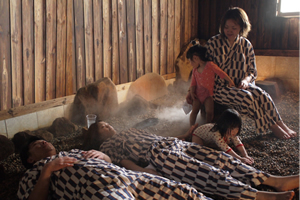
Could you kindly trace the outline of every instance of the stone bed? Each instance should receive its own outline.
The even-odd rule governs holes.
[[[270,131],[263,135],[255,133],[254,125],[254,121],[247,117],[243,117],[243,122],[242,131],[240,136],[250,156],[254,158],[255,162],[253,167],[275,175],[290,175],[299,173],[299,137],[286,140],[276,139]],[[119,114],[118,117],[112,117],[106,120],[118,131],[133,127],[140,128],[164,136],[176,136],[186,131],[189,126],[189,116],[185,115],[181,107],[185,97],[185,93],[180,95],[169,91],[168,95],[150,102],[151,105],[141,113],[136,113],[129,116],[124,114]],[[5,179],[0,181],[0,199],[7,199],[12,200],[16,199],[16,192],[18,188],[18,182],[25,170],[20,161],[18,155],[12,154],[6,159],[0,162],[4,167],[5,174]],[[284,122],[291,128],[299,133],[299,94],[287,92],[275,103]],[[82,127],[79,125],[77,130],[67,136],[57,137],[51,140],[58,151],[67,150],[74,148],[81,148],[82,142]],[[261,185],[258,189],[272,191],[272,189]],[[294,199],[299,199],[299,192],[296,192]],[[202,118],[201,120],[198,115],[197,121],[202,124]],[[223,199],[218,197],[212,197],[215,199]]]

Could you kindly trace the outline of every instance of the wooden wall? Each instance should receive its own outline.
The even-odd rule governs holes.
[[[21,106],[45,101],[74,94],[80,88],[103,77],[110,77],[115,84],[127,83],[135,80],[144,74],[150,72],[155,72],[162,75],[174,73],[174,62],[182,47],[193,38],[197,37],[198,26],[198,1],[192,0],[0,0],[0,7],[0,110],[7,110]]]
[[[243,8],[248,15],[252,26],[252,30],[249,34],[248,39],[250,40],[254,47],[256,54],[266,54],[266,52],[274,52],[281,56],[283,52],[292,53],[292,55],[299,56],[299,17],[290,18],[276,17],[276,4],[277,0],[211,0],[199,0],[199,38],[208,40],[210,37],[219,33],[219,27],[222,16],[230,6],[235,6]]]

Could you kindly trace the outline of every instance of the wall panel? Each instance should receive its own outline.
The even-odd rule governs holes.
[[[74,94],[78,89],[103,77],[108,77],[116,84],[132,82],[146,73],[154,72],[164,76],[174,72],[174,63],[182,47],[197,35],[198,17],[198,1],[186,0],[115,0],[108,1],[98,0],[1,0],[0,5],[0,83],[0,111],[7,110],[26,105],[33,104]]]
[[[274,50],[280,50],[284,51],[289,50],[299,51],[299,17],[288,18],[278,17],[276,15],[276,0],[266,0],[262,1],[258,0],[225,0],[227,1],[219,0],[199,0],[199,11],[198,34],[199,38],[206,40],[220,32],[218,28],[220,24],[221,18],[229,7],[240,7],[244,9],[248,15],[252,28],[248,36],[248,38],[251,42],[255,50],[267,50],[265,51]]]

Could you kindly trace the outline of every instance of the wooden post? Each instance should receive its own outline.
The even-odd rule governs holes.
[[[143,17],[144,19],[143,12],[143,1],[137,0],[135,0],[135,13],[136,19],[135,17],[136,27],[136,58],[137,62],[136,64],[137,78],[141,77],[145,73],[144,68],[144,51],[143,32],[144,34],[143,25]]]
[[[186,28],[185,21],[185,12],[187,12],[185,8],[185,0],[181,0],[181,12],[180,16],[181,14],[180,19],[181,19],[180,22],[181,26],[180,39],[181,48],[186,45],[185,38],[185,26]]]
[[[35,52],[35,103],[40,102],[45,100],[45,76],[45,44],[44,33],[45,29],[44,16],[44,1],[35,0],[34,3],[34,28],[35,48],[34,46]]]
[[[76,91],[76,79],[75,58],[75,51],[72,49],[76,46],[74,45],[73,44],[74,34],[73,29],[74,25],[73,20],[74,20],[73,11],[73,0],[67,0],[67,32],[66,61],[66,95],[70,95],[75,93]]]
[[[112,69],[111,71],[112,65],[112,50],[111,52],[112,46],[112,38],[111,33],[112,35],[111,28],[111,2],[109,1],[103,1],[103,49],[104,69],[104,77],[107,77],[112,78]]]
[[[174,16],[175,21],[175,25],[174,44],[174,59],[176,60],[178,56],[180,53],[181,48],[180,43],[181,26],[180,22],[181,12],[181,7],[180,0],[175,0],[175,18]]]
[[[153,66],[152,69],[154,73],[160,73],[160,39],[159,22],[160,21],[159,14],[160,14],[159,9],[159,4],[158,0],[152,0],[152,62]]]
[[[160,45],[161,43],[160,50],[160,75],[163,75],[167,73],[167,47],[168,43],[167,39],[168,23],[168,14],[167,16],[168,10],[168,1],[164,1],[164,0],[160,2],[160,23],[161,21],[160,28]]]
[[[86,85],[94,82],[95,81],[94,78],[95,74],[94,73],[94,58],[93,33],[93,5],[92,0],[84,0],[84,33],[85,45],[86,71]]]
[[[93,5],[93,12],[94,18],[93,16],[94,22],[94,45],[95,55],[94,53],[95,59],[95,81],[96,81],[103,77],[103,23],[103,17],[102,13],[103,9],[102,0],[94,0]]]
[[[116,85],[120,83],[119,76],[120,76],[119,65],[119,39],[118,20],[118,4],[117,0],[112,0],[112,80]]]
[[[168,56],[167,69],[167,74],[175,72],[174,71],[174,51],[175,33],[175,21],[174,17],[175,11],[175,4],[174,0],[168,0],[168,33],[167,31],[168,37],[167,56]]]
[[[56,25],[57,25],[56,16],[57,8],[56,4],[56,0],[47,0],[46,3],[46,56],[46,100],[48,100],[52,99],[56,97],[56,81],[52,81],[56,79],[56,58],[57,48],[56,44],[57,44],[56,38],[57,34]]]
[[[130,82],[135,80],[137,76],[136,65],[136,44],[135,25],[135,0],[128,0],[126,1],[127,19],[127,24],[128,44],[128,64],[129,80]]]
[[[12,93],[13,107],[18,107],[22,105],[23,105],[23,89],[22,58],[22,39],[21,34],[22,36],[21,15],[21,2],[20,0],[10,1],[10,16],[12,20],[11,21],[11,45],[12,43],[11,50],[12,82]]]
[[[23,66],[24,86],[24,105],[34,103],[34,43],[33,22],[33,0],[23,0],[22,3],[22,17],[23,21],[22,25],[23,29]]]
[[[66,95],[66,78],[65,80],[66,74],[66,43],[67,25],[66,23],[67,19],[66,14],[67,16],[67,1],[65,0],[58,0],[57,3],[57,54],[56,75],[56,97],[62,97]]]
[[[152,37],[151,33],[152,23],[152,17],[151,19],[152,11],[151,13],[152,5],[151,0],[144,0],[144,40],[145,58],[145,73],[149,73],[152,72]]]
[[[0,41],[1,45],[0,46],[0,100],[1,98],[0,105],[0,110],[4,110],[8,109],[12,107],[12,95],[11,97],[12,92],[11,79],[12,75],[11,68],[11,57],[10,50],[11,52],[10,39],[10,23],[9,0],[2,0],[0,3]]]
[[[128,55],[127,48],[128,50],[127,43],[127,25],[126,21],[127,17],[126,12],[126,1],[124,0],[119,0],[118,7],[118,11],[119,33],[119,52],[120,62],[120,83],[126,83],[129,81],[128,76]]]
[[[74,6],[75,26],[75,48],[77,76],[77,89],[81,88],[81,87],[85,86],[86,83],[85,78],[85,58],[84,31],[83,8],[83,4],[82,0],[75,0],[74,2]]]

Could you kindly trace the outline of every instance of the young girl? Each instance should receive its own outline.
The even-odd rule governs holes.
[[[206,116],[206,122],[209,123],[213,120],[214,107],[213,96],[215,74],[219,75],[220,78],[225,80],[229,82],[229,87],[234,86],[234,83],[229,76],[216,65],[212,62],[207,59],[206,56],[207,49],[203,46],[196,44],[189,49],[186,56],[189,60],[193,68],[192,74],[192,78],[190,87],[189,92],[187,96],[187,102],[193,106],[192,111],[190,115],[190,126],[194,125],[199,111],[203,105],[205,106]]]
[[[218,120],[215,124],[211,123],[205,124],[197,128],[194,132],[192,136],[192,142],[211,147],[213,148],[216,147],[238,159],[247,164],[252,164],[254,161],[254,159],[248,155],[242,143],[238,137],[240,133],[242,122],[240,115],[236,110],[232,109],[228,109],[223,112]],[[229,141],[233,143],[242,156],[240,156],[235,152],[228,145]]]

